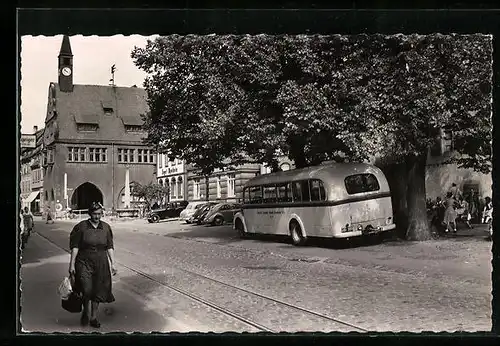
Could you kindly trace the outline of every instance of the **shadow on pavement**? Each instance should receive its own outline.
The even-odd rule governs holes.
[[[102,324],[101,329],[94,329],[90,327],[81,327],[79,323],[80,314],[67,312],[61,306],[61,301],[57,290],[60,283],[67,274],[69,255],[43,239],[39,237],[32,239],[31,247],[26,248],[21,269],[21,308],[20,313],[23,331],[32,332],[62,332],[66,333],[73,332],[110,332],[117,331],[124,332],[129,331],[148,332],[168,329],[168,324],[163,316],[145,306],[145,302],[132,294],[118,282],[114,286],[113,292],[117,301],[110,304],[101,304],[99,318]]]
[[[249,241],[264,242],[281,244],[288,249],[291,245],[290,237],[278,235],[256,234],[249,234],[246,239],[241,239],[232,228],[232,226],[228,225],[217,227],[193,225],[187,225],[184,231],[165,234],[164,236],[185,239],[199,239],[203,242],[203,239],[218,239],[217,243],[223,243],[227,244],[236,242]],[[318,247],[336,249],[345,249],[363,246],[369,246],[383,242],[379,237],[369,237],[360,237],[345,239],[309,238],[306,246],[311,247]]]

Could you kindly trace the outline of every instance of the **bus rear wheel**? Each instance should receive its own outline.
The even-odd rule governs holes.
[[[290,234],[293,245],[297,246],[301,246],[305,244],[307,240],[307,239],[303,234],[300,226],[298,222],[293,220],[290,224]]]

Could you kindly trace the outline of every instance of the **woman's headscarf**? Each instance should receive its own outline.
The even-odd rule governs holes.
[[[89,216],[91,214],[95,211],[101,209],[103,209],[103,206],[98,202],[93,202],[89,208],[88,211]]]

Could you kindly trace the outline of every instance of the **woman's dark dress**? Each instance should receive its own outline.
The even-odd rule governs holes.
[[[70,235],[70,249],[78,248],[79,251],[75,261],[75,274],[76,278],[75,283],[75,291],[83,293],[84,297],[92,301],[102,303],[109,303],[115,300],[112,291],[111,271],[108,259],[107,250],[114,248],[113,241],[113,235],[110,227],[107,223],[100,221],[96,229],[88,220],[79,223],[74,227]]]

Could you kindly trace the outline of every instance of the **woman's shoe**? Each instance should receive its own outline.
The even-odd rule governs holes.
[[[87,326],[89,323],[89,317],[87,315],[83,314],[82,315],[80,320],[80,324],[83,326]]]
[[[100,328],[101,324],[100,323],[97,319],[93,319],[89,321],[90,326],[91,326],[95,328]]]

